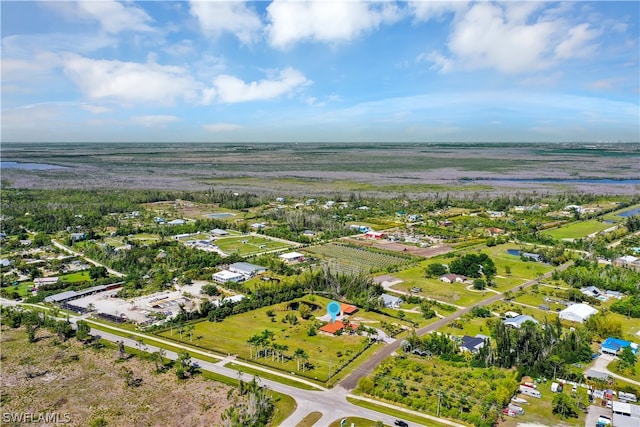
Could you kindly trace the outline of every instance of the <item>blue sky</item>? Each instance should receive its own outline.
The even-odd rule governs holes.
[[[2,141],[55,141],[334,142],[613,141],[638,142],[640,138],[639,1],[505,2],[434,2],[282,1],[262,2],[182,1],[90,1],[2,1]]]

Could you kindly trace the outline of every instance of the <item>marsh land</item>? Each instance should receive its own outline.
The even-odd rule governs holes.
[[[611,194],[635,194],[639,187],[640,144],[526,144],[504,143],[482,144],[345,144],[308,143],[302,144],[173,144],[142,143],[130,144],[52,144],[4,144],[1,151],[3,161],[45,164],[66,167],[53,169],[2,167],[2,180],[15,188],[104,188],[202,190],[212,188],[239,191],[283,192],[301,194],[330,194],[355,192],[386,197],[399,194],[422,195],[446,192],[492,194],[519,191],[557,192],[572,191],[593,191]]]

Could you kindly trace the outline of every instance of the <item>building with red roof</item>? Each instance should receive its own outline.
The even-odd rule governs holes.
[[[359,310],[358,307],[351,305],[343,303],[340,303],[342,315],[349,315],[353,314]]]
[[[345,328],[345,323],[341,321],[337,320],[334,322],[329,322],[321,327],[319,331],[327,334],[334,335],[339,331],[343,331]],[[359,327],[359,325],[354,323],[349,323],[348,326],[352,331],[356,331]]]

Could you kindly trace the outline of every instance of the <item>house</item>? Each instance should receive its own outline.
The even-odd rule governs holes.
[[[462,342],[459,346],[459,349],[464,352],[470,352],[475,354],[483,347],[485,343],[485,339],[477,336],[473,337],[466,335],[462,337]]]
[[[491,227],[486,229],[487,233],[491,236],[498,235],[504,233],[504,230],[500,228],[495,227]]]
[[[344,331],[347,327],[342,321],[338,320],[334,322],[329,322],[319,328],[319,331],[331,335],[336,335],[340,331]],[[356,331],[359,327],[359,325],[354,323],[348,323],[348,327],[352,331]]]
[[[371,239],[379,239],[384,238],[385,234],[381,232],[377,232],[372,230],[369,230],[369,231],[365,233],[365,237]]]
[[[312,199],[308,199],[305,201],[305,205],[309,206],[315,203],[316,203],[316,199],[310,198]]]
[[[164,219],[161,217],[154,217],[154,221],[159,224],[162,223],[164,223]]]
[[[264,267],[245,262],[239,262],[229,265],[228,270],[235,273],[241,274],[247,278],[250,278],[262,273],[266,272],[267,269]]]
[[[582,323],[590,317],[598,312],[598,310],[586,304],[581,303],[579,304],[574,304],[567,307],[566,309],[562,310],[559,314],[560,319]]]
[[[246,280],[245,276],[239,273],[233,272],[226,270],[221,270],[221,271],[213,274],[212,277],[213,280],[218,283],[234,282],[238,283]]]
[[[600,289],[594,286],[589,286],[580,289],[581,293],[582,293],[587,296],[596,298],[602,295],[603,293]]]
[[[304,254],[297,252],[289,252],[279,255],[279,256],[282,260],[288,263],[292,263],[303,262],[305,259]]]
[[[245,295],[239,294],[229,297],[223,296],[221,299],[212,301],[213,305],[218,306],[225,303],[237,303],[241,301],[246,298]]]
[[[613,263],[614,266],[624,267],[631,268],[640,268],[640,258],[633,256],[629,255],[625,255],[614,260]]]
[[[613,425],[617,427],[636,427],[640,425],[640,405],[636,405],[628,403],[613,401],[612,404],[613,420]]]
[[[302,234],[307,237],[314,237],[316,236],[316,232],[312,230],[304,230]]]
[[[564,210],[567,211],[571,212],[572,211],[576,212],[579,214],[583,214],[587,211],[582,206],[576,205],[568,205],[564,207]]]
[[[262,223],[254,223],[250,225],[251,228],[256,229],[262,229],[266,227],[266,224]]]
[[[505,216],[505,212],[501,211],[487,211],[486,214],[490,216],[488,217],[495,218],[503,217]]]
[[[521,314],[516,312],[510,311],[508,311],[504,313],[504,317],[507,318],[514,318],[521,315]]]
[[[606,289],[605,294],[608,297],[612,297],[617,299],[621,299],[623,295],[622,293],[618,291],[607,290]]]
[[[340,302],[341,311],[342,315],[351,315],[355,313],[359,310],[358,307],[349,304],[341,303]]]
[[[463,275],[453,274],[454,273],[450,273],[442,276],[440,278],[441,281],[447,283],[464,283],[467,279],[467,277]]]
[[[382,304],[383,302],[384,307],[396,309],[400,307],[400,305],[403,301],[402,298],[393,296],[385,293],[383,293],[380,298],[382,299]]]
[[[274,200],[279,203],[283,203],[285,202],[285,198],[283,197],[278,197]]]
[[[0,267],[7,267],[11,265],[11,260],[7,259],[0,259]]]
[[[34,286],[36,289],[44,285],[49,285],[57,283],[59,281],[59,277],[42,277],[40,278],[36,278],[33,280],[34,284]]]
[[[626,347],[630,347],[634,354],[638,355],[638,345],[634,343],[627,341],[611,337],[609,337],[601,344],[600,348],[600,352],[604,354],[617,355],[620,351]]]
[[[182,225],[186,224],[186,221],[183,219],[175,219],[173,220],[168,222],[167,224],[170,225]]]
[[[423,216],[418,214],[410,214],[412,215],[408,215],[407,219],[412,222],[419,221],[423,220]]]
[[[539,254],[525,252],[521,252],[521,257],[537,262],[542,262],[543,260],[542,256]]]
[[[78,232],[76,233],[71,233],[71,240],[74,241],[80,241],[86,239],[86,233]]]
[[[178,234],[173,236],[174,239],[179,240],[185,239],[190,237],[191,235],[189,233],[185,233],[183,234]]]
[[[219,236],[226,236],[230,233],[225,230],[216,228],[217,229],[210,230],[210,232],[212,235]]]
[[[503,320],[503,325],[513,327],[518,329],[526,322],[540,323],[537,320],[532,317],[528,315],[518,315],[518,316],[511,318]]]

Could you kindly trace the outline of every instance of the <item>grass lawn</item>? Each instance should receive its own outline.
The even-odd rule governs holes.
[[[320,412],[311,412],[301,421],[298,423],[296,427],[310,427],[314,425],[318,420],[322,418],[323,414]]]
[[[640,319],[636,318],[631,318],[627,316],[609,311],[607,315],[608,316],[617,320],[621,322],[622,326],[622,330],[625,335],[624,338],[630,340],[634,342],[640,342],[640,335],[637,334],[640,332]]]
[[[457,324],[461,325],[462,329],[454,327],[450,324],[438,330],[440,332],[452,335],[461,336],[465,335],[474,336],[480,334],[489,336],[491,331],[489,327],[485,324],[487,319],[483,318],[478,318],[468,319],[462,318],[457,321]]]
[[[555,239],[574,238],[572,239],[584,238],[590,234],[604,230],[613,226],[613,224],[606,223],[595,220],[589,220],[585,221],[581,221],[572,223],[555,229],[543,231],[543,233]]]
[[[20,297],[32,296],[31,295],[31,289],[33,288],[33,284],[32,280],[27,282],[23,282],[19,284],[14,286],[10,286],[6,288],[8,293],[9,292],[16,291]]]
[[[288,303],[284,303],[273,306],[266,307],[246,313],[231,316],[218,323],[204,321],[196,323],[192,343],[184,333],[182,341],[199,347],[213,350],[225,354],[237,354],[240,358],[304,376],[324,383],[341,366],[348,363],[349,359],[363,349],[367,340],[366,336],[353,335],[329,336],[319,333],[314,336],[308,336],[307,332],[316,320],[303,320],[296,311],[287,311]],[[260,333],[266,329],[274,334],[274,343],[287,346],[287,350],[282,351],[286,356],[281,362],[270,356],[250,359],[256,348],[251,349],[247,341],[253,336]],[[303,349],[308,356],[308,361],[314,368],[304,371],[296,369],[298,364],[292,353],[298,348]],[[321,308],[315,311],[313,315],[324,315],[327,300],[316,296],[315,301]],[[282,322],[287,313],[295,313],[298,318],[298,324],[292,325]],[[179,334],[174,330],[172,336],[170,330],[159,334],[179,341]],[[270,309],[275,311],[274,322],[265,314]]]
[[[501,427],[515,427],[525,424],[535,424],[552,427],[555,426],[585,426],[585,414],[581,413],[579,418],[562,419],[552,414],[552,403],[555,393],[550,392],[551,380],[546,383],[542,383],[538,387],[543,397],[537,398],[521,395],[519,397],[526,399],[528,403],[519,405],[523,407],[525,411],[524,416],[510,417],[506,416],[504,420],[497,425]],[[565,391],[565,394],[570,395],[571,391],[568,387]]]
[[[223,251],[228,254],[232,254],[236,253],[241,256],[247,256],[272,250],[283,249],[291,247],[290,245],[264,237],[245,235],[243,236],[220,238],[215,241],[215,244]]]
[[[631,380],[640,381],[640,363],[637,363],[632,371],[627,370],[623,373],[619,373],[617,370],[617,366],[620,360],[614,360],[607,365],[608,369],[613,372],[623,376]]]
[[[80,272],[76,272],[60,276],[59,280],[63,282],[73,282],[90,281],[91,279],[88,271],[78,271]]]
[[[374,421],[368,419],[357,417],[347,417],[344,426],[349,427],[353,425],[356,427],[378,427],[376,426],[381,425],[388,426],[385,424],[378,424]],[[329,424],[329,427],[340,427],[342,419],[337,419]]]
[[[347,397],[347,400],[354,405],[396,417],[399,419],[420,424],[426,426],[440,426],[444,425],[427,419],[400,411],[391,408],[355,398]],[[457,421],[455,422],[462,423]]]

